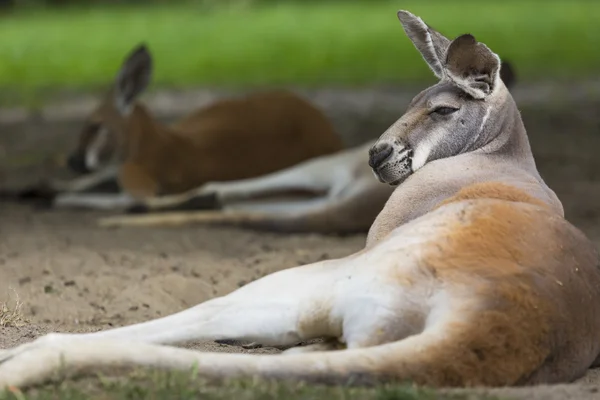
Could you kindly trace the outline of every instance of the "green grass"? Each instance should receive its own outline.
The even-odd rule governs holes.
[[[431,73],[405,35],[394,13],[399,9],[407,9],[423,17],[425,21],[450,37],[469,31],[502,56],[513,61],[521,79],[569,79],[597,74],[600,63],[600,27],[596,16],[600,15],[600,2],[584,0],[505,0],[501,1],[447,0],[396,0],[398,1],[298,3],[285,2],[258,7],[221,7],[211,9],[185,4],[54,10],[44,9],[24,9],[0,17],[0,89],[23,94],[48,89],[95,89],[110,82],[127,52],[139,42],[147,42],[155,57],[154,87],[225,86],[249,86],[291,84],[299,86],[397,84],[430,82],[433,78]]]
[[[188,374],[151,371],[139,371],[124,378],[98,378],[64,382],[60,384],[48,385],[23,392],[16,390],[0,393],[0,400],[21,400],[28,399],[43,400],[58,399],[65,400],[102,399],[166,399],[189,400],[195,399],[210,400],[305,400],[347,400],[351,399],[372,400],[493,400],[497,398],[482,395],[446,394],[405,385],[386,385],[375,388],[330,387],[309,385],[246,380],[231,381],[217,384],[193,378]]]

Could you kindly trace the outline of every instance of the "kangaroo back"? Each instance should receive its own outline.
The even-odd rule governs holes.
[[[325,115],[310,103],[295,94],[283,90],[256,93],[240,98],[225,99],[198,111],[171,127],[176,141],[186,142],[190,153],[186,160],[180,157],[181,162],[186,162],[191,165],[180,169],[195,171],[194,187],[209,181],[228,181],[255,177],[286,168],[312,158],[337,152],[343,148],[342,141]]]

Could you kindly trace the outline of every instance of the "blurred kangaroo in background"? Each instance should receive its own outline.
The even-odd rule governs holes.
[[[244,97],[220,100],[191,114],[172,125],[165,125],[154,119],[148,109],[136,100],[149,84],[152,73],[152,58],[145,45],[140,45],[129,54],[117,75],[116,80],[98,107],[92,112],[79,136],[78,144],[66,162],[70,169],[84,175],[72,181],[50,183],[51,190],[62,192],[74,192],[89,191],[109,180],[117,180],[121,194],[77,193],[59,194],[54,200],[54,207],[116,208],[130,205],[135,199],[179,193],[195,188],[207,182],[235,180],[254,177],[282,169],[312,158],[337,152],[343,147],[342,141],[325,115],[311,104],[293,93],[281,90],[255,93]]]
[[[368,151],[376,141],[372,140],[353,148],[311,159],[279,171],[255,178],[226,182],[210,182],[197,189],[177,195],[148,198],[130,210],[136,213],[151,213],[145,215],[108,217],[100,219],[99,224],[105,227],[128,226],[176,226],[195,223],[227,225],[282,232],[309,232],[327,234],[349,234],[367,231],[393,191],[395,187],[383,184],[373,176],[372,163],[368,161]],[[503,60],[499,75],[509,89],[516,81],[515,71],[509,62]],[[204,211],[188,212],[195,209],[204,209],[215,200],[221,211]]]

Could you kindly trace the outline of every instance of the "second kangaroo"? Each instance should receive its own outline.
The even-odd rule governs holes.
[[[56,191],[77,192],[86,191],[103,182],[115,180],[123,193],[117,196],[86,193],[65,193],[54,199],[54,206],[75,206],[93,208],[111,208],[128,205],[134,199],[138,199],[183,192],[197,187],[207,182],[235,180],[254,177],[292,166],[305,160],[339,151],[344,146],[327,117],[318,109],[297,95],[283,90],[267,91],[241,97],[222,100],[199,110],[171,125],[163,125],[152,117],[147,109],[136,100],[149,84],[152,72],[152,57],[145,45],[140,45],[127,57],[113,85],[101,103],[88,119],[76,145],[67,162],[70,169],[84,175],[70,182],[52,185]]]

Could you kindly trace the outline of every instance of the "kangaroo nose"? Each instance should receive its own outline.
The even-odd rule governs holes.
[[[84,174],[89,172],[85,164],[84,158],[76,155],[72,155],[68,158],[67,162],[67,166],[74,172]]]
[[[382,164],[391,154],[393,150],[392,146],[386,142],[382,142],[384,143],[379,143],[373,146],[369,151],[369,166],[372,168],[376,168]]]

